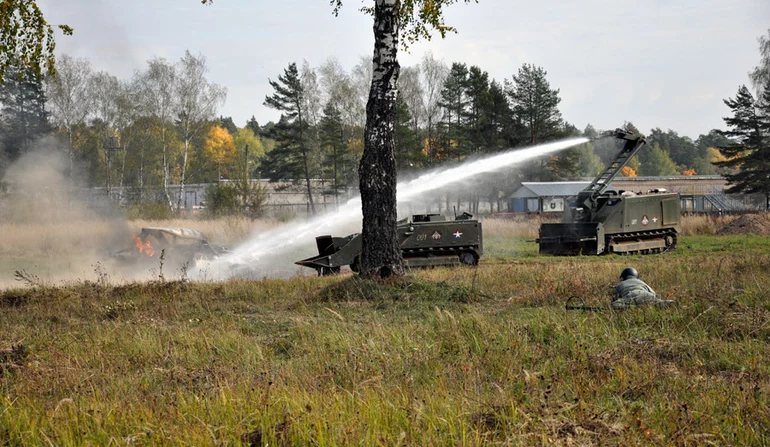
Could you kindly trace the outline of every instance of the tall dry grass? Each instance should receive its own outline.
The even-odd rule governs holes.
[[[36,223],[0,223],[0,257],[21,257],[30,258],[52,256],[67,257],[93,253],[106,252],[131,244],[130,234],[139,232],[143,227],[184,227],[199,230],[208,236],[210,242],[222,245],[233,245],[245,239],[251,234],[269,229],[279,225],[277,221],[268,219],[260,220],[253,220],[242,218],[225,218],[215,220],[177,219],[162,221],[135,220],[131,221],[101,220],[64,220],[56,222]]]
[[[729,215],[694,215],[682,217],[682,236],[703,235],[713,235],[729,224],[738,217],[737,216]]]
[[[0,256],[9,258],[64,257],[76,256],[91,253],[105,253],[131,243],[130,234],[139,232],[142,227],[185,227],[199,230],[208,236],[210,242],[221,245],[233,246],[253,235],[284,224],[274,219],[262,219],[254,220],[243,218],[231,217],[210,220],[198,219],[176,219],[160,221],[136,220],[131,221],[86,219],[80,220],[65,219],[40,223],[0,223]],[[483,233],[486,240],[501,239],[532,240],[538,237],[539,224],[553,220],[532,216],[519,219],[483,219]],[[734,219],[734,216],[699,215],[682,217],[682,236],[714,234]]]
[[[770,412],[770,331],[765,295],[770,286],[770,276],[765,274],[770,245],[761,238],[692,236],[692,248],[656,256],[544,258],[467,268],[421,270],[390,283],[377,283],[350,276],[211,283],[155,282],[114,287],[103,283],[81,283],[62,288],[36,288],[0,292],[0,436],[7,445],[289,445],[635,446],[768,445],[767,416]],[[622,266],[634,264],[657,291],[678,304],[665,309],[639,308],[620,313],[608,310],[609,292]],[[565,299],[574,295],[603,310],[596,312],[564,311]],[[735,252],[735,243],[752,249]]]
[[[540,224],[544,222],[542,218],[535,216],[519,219],[501,218],[492,218],[482,219],[483,236],[486,238],[503,238],[526,239],[534,239],[538,237],[538,231]]]

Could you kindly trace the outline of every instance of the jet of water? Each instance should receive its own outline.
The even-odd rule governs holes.
[[[237,275],[259,276],[263,277],[276,276],[289,276],[298,270],[293,264],[294,260],[315,254],[308,250],[317,235],[329,233],[333,230],[338,233],[341,226],[353,224],[362,220],[360,198],[355,198],[340,207],[338,211],[320,216],[303,223],[290,223],[253,236],[230,253],[206,265],[199,265],[193,276],[197,279],[209,279],[218,280]],[[426,193],[470,178],[479,174],[492,172],[519,164],[525,161],[588,142],[588,138],[573,138],[521,149],[511,150],[488,157],[464,163],[458,166],[426,173],[414,180],[397,184],[397,200],[405,202],[421,196]],[[342,236],[350,233],[338,234]]]

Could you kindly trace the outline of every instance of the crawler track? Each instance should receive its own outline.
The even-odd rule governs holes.
[[[626,233],[622,234],[610,235],[606,237],[605,254],[609,253],[628,254],[653,254],[666,252],[675,249],[677,242],[677,232],[672,229],[662,229],[653,231]],[[645,249],[626,251],[615,250],[620,244],[624,243],[646,241],[653,241],[656,240],[661,241],[662,246],[658,247]]]

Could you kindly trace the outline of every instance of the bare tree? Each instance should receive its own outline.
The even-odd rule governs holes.
[[[140,109],[138,106],[138,87],[136,83],[131,81],[120,81],[118,88],[118,93],[116,99],[116,109],[115,126],[119,141],[119,145],[121,152],[121,163],[119,177],[119,201],[122,201],[124,194],[123,190],[125,175],[126,156],[131,142],[135,123],[139,116]],[[143,192],[140,188],[140,200],[141,202]]]
[[[226,98],[226,88],[208,81],[205,76],[208,70],[206,66],[206,60],[203,55],[193,56],[188,49],[179,64],[177,82],[175,86],[175,95],[177,99],[177,122],[180,126],[184,143],[183,158],[181,169],[180,192],[176,208],[178,212],[181,208],[185,193],[185,187],[187,179],[187,166],[191,141],[205,124],[207,120],[214,118],[218,109],[224,102]]]
[[[322,93],[320,87],[318,76],[315,69],[311,67],[307,60],[303,60],[303,64],[300,73],[300,77],[304,94],[303,99],[304,103],[303,108],[306,114],[307,124],[312,127],[316,125],[320,117],[322,106]]]
[[[315,178],[320,177],[318,173],[323,162],[320,147],[320,140],[317,126],[321,118],[322,100],[322,93],[318,75],[315,69],[311,67],[307,60],[304,60],[300,71],[300,79],[304,93],[302,97],[304,104],[302,108],[305,112],[307,125],[306,144],[309,152],[310,170],[311,176]],[[322,194],[321,198],[323,202],[326,197]]]
[[[758,96],[761,96],[761,94],[766,85],[770,85],[770,30],[769,28],[767,36],[760,36],[758,39],[760,54],[760,63],[748,73],[753,86]]]
[[[75,146],[79,135],[78,130],[93,110],[93,96],[90,90],[91,86],[92,72],[90,64],[86,59],[73,58],[65,53],[57,63],[57,72],[55,77],[47,79],[46,89],[52,122],[66,131],[68,139],[69,172],[71,177],[74,169]]]
[[[163,183],[165,198],[170,210],[173,206],[169,191],[169,179],[170,175],[168,150],[166,136],[167,126],[173,116],[174,111],[175,87],[177,79],[176,68],[165,59],[157,57],[148,61],[148,68],[146,72],[138,74],[135,79],[138,89],[141,107],[144,113],[156,119],[161,127]]]
[[[117,136],[115,126],[118,115],[118,101],[121,85],[119,80],[114,76],[102,71],[95,74],[92,78],[91,87],[94,103],[94,118],[101,121],[102,133],[101,143],[100,145],[104,151],[106,165],[105,186],[108,196],[110,196],[112,187],[112,155],[118,149]]]
[[[423,105],[426,133],[429,155],[431,157],[436,153],[437,145],[436,124],[440,121],[441,117],[440,94],[449,73],[449,67],[442,61],[436,60],[430,51],[423,56],[420,73],[421,75],[423,91]]]
[[[319,79],[319,84],[321,88],[322,96],[322,102],[325,104],[332,103],[336,105],[340,104],[343,100],[344,93],[342,91],[344,84],[350,84],[350,78],[336,57],[329,57],[318,67]]]
[[[340,112],[342,119],[346,126],[350,127],[355,126],[357,122],[363,122],[362,117],[357,117],[357,113],[364,110],[363,102],[357,93],[351,77],[344,69],[336,58],[329,58],[319,67],[320,83],[324,97],[324,104],[330,103]]]
[[[356,124],[362,126],[366,124],[366,105],[368,100],[373,74],[372,58],[365,56],[360,56],[359,61],[354,67],[351,74],[352,83],[358,98],[358,110],[356,110],[356,115],[357,119]]]
[[[411,117],[410,122],[410,126],[413,131],[417,132],[423,123],[425,114],[424,112],[423,89],[421,82],[420,66],[415,67],[404,67],[400,74],[399,83],[399,92],[401,97],[408,107]]]

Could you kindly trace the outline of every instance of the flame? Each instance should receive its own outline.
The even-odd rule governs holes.
[[[156,250],[152,246],[151,242],[149,240],[143,241],[140,237],[136,235],[132,235],[135,244],[140,253],[144,253],[146,255],[150,257],[154,256]]]

